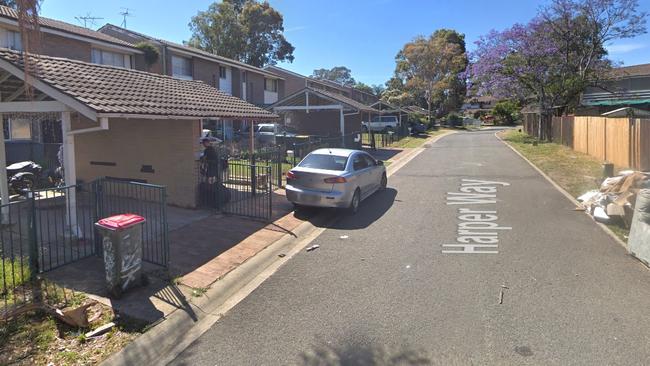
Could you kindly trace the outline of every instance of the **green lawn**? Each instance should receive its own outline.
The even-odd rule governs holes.
[[[536,139],[522,132],[513,129],[501,132],[500,136],[545,173],[554,181],[575,198],[590,190],[598,189],[603,179],[603,169],[601,161],[586,154],[581,153],[559,144],[547,142],[538,142],[535,146]],[[618,224],[609,224],[610,229],[625,242],[630,230]]]
[[[30,271],[28,258],[16,258],[12,260],[8,258],[0,258],[0,303],[2,306],[5,301],[9,304],[13,304],[13,290],[28,282],[30,278]]]
[[[425,143],[425,141],[431,137],[439,135],[445,132],[450,131],[449,129],[437,129],[439,130],[427,131],[426,135],[412,136],[408,136],[390,145],[390,147],[399,148],[415,148],[419,147]]]

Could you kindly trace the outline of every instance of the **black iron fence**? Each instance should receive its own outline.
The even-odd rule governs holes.
[[[146,221],[142,231],[143,237],[143,260],[156,265],[167,267],[169,262],[169,253],[166,194],[166,186],[131,181],[110,179],[101,179],[95,183],[97,187],[96,195],[98,216],[100,218],[123,213],[133,213],[144,217]]]
[[[93,224],[101,218],[121,213],[134,213],[145,217],[147,221],[143,229],[143,261],[167,267],[169,260],[169,252],[165,192],[166,187],[127,181],[101,179],[93,182],[71,186],[30,191],[16,201],[0,206],[0,306],[0,319],[5,318],[15,309],[48,296],[66,297],[65,290],[43,281],[40,274],[94,255],[102,256],[102,242]]]
[[[396,133],[390,132],[384,133],[364,132],[361,136],[362,144],[369,147],[374,148],[388,147],[405,137]]]
[[[214,209],[228,214],[232,214],[267,220],[271,217],[273,188],[283,187],[286,172],[298,163],[309,153],[320,148],[361,148],[361,133],[354,133],[343,136],[311,136],[303,142],[287,142],[283,144],[270,147],[263,147],[252,152],[248,150],[234,150],[222,147],[217,149],[218,160],[212,161],[200,160],[197,164],[197,206]]]
[[[32,221],[34,233],[34,239],[37,246],[38,266],[38,272],[45,272],[101,252],[97,247],[97,241],[95,236],[94,223],[101,217],[97,204],[97,182],[51,189],[44,189],[33,191],[29,195],[33,204]]]
[[[264,162],[256,163],[223,159],[216,161],[200,161],[199,167],[198,201],[199,207],[211,208],[224,213],[237,215],[266,220],[271,218],[273,182],[274,178],[273,172],[274,166],[265,164]]]

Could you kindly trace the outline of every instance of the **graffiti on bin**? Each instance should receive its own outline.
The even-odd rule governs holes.
[[[137,274],[141,266],[141,253],[140,255],[141,248],[139,245],[134,248],[130,245],[131,234],[126,234],[123,238],[124,247],[133,249],[132,253],[125,253],[122,259],[121,268],[121,274],[120,274],[122,285],[122,290],[126,290],[132,282],[137,281]]]
[[[111,242],[110,237],[106,236],[103,239],[103,243],[104,261],[106,272],[106,280],[109,285],[113,285],[113,275],[116,271],[115,266],[116,265],[115,260],[115,255],[112,240]]]

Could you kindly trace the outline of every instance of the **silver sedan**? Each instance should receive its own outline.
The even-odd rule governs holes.
[[[385,166],[382,161],[375,159],[367,153],[359,150],[341,149],[319,149],[310,153],[295,167],[287,173],[286,198],[297,207],[304,206],[347,208],[353,213],[357,212],[360,202],[377,191],[383,189],[387,186],[387,178]]]

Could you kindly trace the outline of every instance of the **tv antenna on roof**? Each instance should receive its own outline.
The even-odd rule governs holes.
[[[101,17],[94,17],[89,13],[88,13],[84,16],[76,16],[75,19],[80,23],[84,22],[83,23],[84,28],[88,28],[87,22],[88,23],[89,21],[91,25],[96,25],[95,21],[98,20],[105,19]]]
[[[129,17],[134,16],[129,12],[129,8],[120,8],[123,9],[119,14],[123,16],[123,20],[121,24],[122,29],[123,28],[127,28],[127,17]]]

